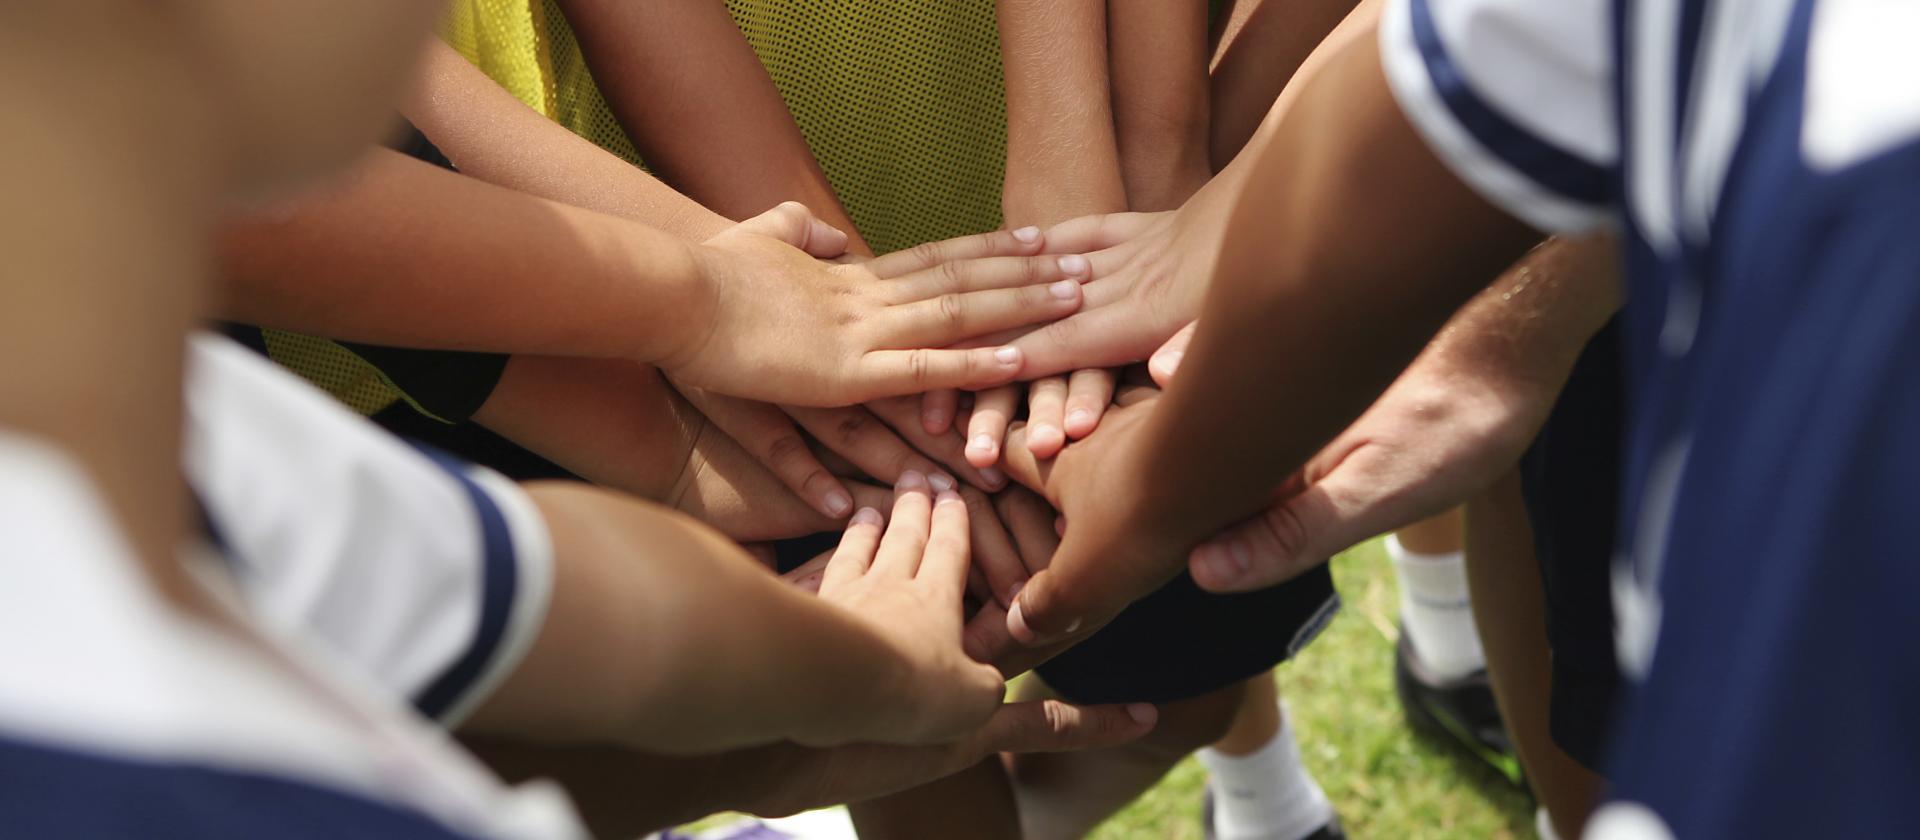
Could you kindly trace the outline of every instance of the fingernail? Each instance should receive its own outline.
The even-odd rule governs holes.
[[[1014,604],[1020,591],[1025,588],[1027,580],[1019,580],[1009,586],[1005,598],[1007,604]]]
[[[1010,365],[1018,363],[1020,359],[1020,352],[1017,348],[1011,347],[1003,347],[994,351],[994,355],[997,361],[1006,365]]]
[[[1126,705],[1126,712],[1131,719],[1138,724],[1150,724],[1155,722],[1157,718],[1157,708],[1151,704],[1143,703],[1134,703]]]
[[[936,496],[936,505],[943,505],[953,503],[960,503],[962,500],[958,493],[950,489],[941,489]]]
[[[1054,526],[1057,536],[1063,537],[1067,526],[1064,516],[1060,514],[1054,521]]]
[[[1011,233],[1016,239],[1024,243],[1032,243],[1039,239],[1041,232],[1039,228],[1035,226],[1027,226],[1012,230]]]
[[[995,442],[992,436],[983,433],[975,436],[968,445],[968,451],[984,452],[991,452],[995,446]]]
[[[1066,421],[1069,427],[1083,428],[1093,420],[1093,415],[1091,411],[1083,408],[1070,411],[1067,416]]]
[[[1043,450],[1050,450],[1061,444],[1064,440],[1064,434],[1057,428],[1050,426],[1035,426],[1029,432],[1029,448],[1036,455],[1041,455]]]
[[[948,421],[948,415],[943,410],[935,410],[923,411],[923,426],[944,427]]]
[[[1090,272],[1090,264],[1084,255],[1072,254],[1058,257],[1057,264],[1061,271],[1070,276],[1077,276],[1084,275]]]
[[[1078,292],[1078,284],[1070,280],[1062,280],[1049,285],[1048,290],[1050,295],[1057,299],[1065,301],[1074,299]]]
[[[979,476],[991,487],[997,489],[1005,484],[1006,478],[1003,472],[996,468],[989,467],[978,469]]]
[[[902,473],[896,484],[896,489],[902,491],[924,490],[929,486],[926,477],[917,471],[909,470]]]
[[[864,507],[855,513],[851,520],[851,525],[880,525],[883,521],[881,515],[876,509],[869,507]]]
[[[937,492],[945,492],[953,490],[956,485],[955,480],[951,477],[941,473],[936,473],[928,475],[928,481],[931,487]]]
[[[852,498],[844,492],[835,490],[829,493],[825,499],[825,505],[829,514],[834,517],[844,516],[852,507]]]
[[[1154,358],[1158,365],[1165,373],[1172,373],[1180,364],[1184,357],[1184,351],[1171,351]]]
[[[1230,555],[1235,568],[1239,573],[1243,573],[1250,569],[1251,561],[1251,553],[1250,548],[1244,541],[1234,540],[1229,543]]]
[[[1016,600],[1009,610],[1007,617],[1008,631],[1015,639],[1028,644],[1035,642],[1037,638],[1034,632],[1028,626],[1024,618],[1022,604]]]
[[[1238,578],[1238,572],[1232,559],[1225,548],[1218,545],[1210,544],[1200,547],[1197,551],[1197,562],[1206,577],[1217,584],[1230,583]]]

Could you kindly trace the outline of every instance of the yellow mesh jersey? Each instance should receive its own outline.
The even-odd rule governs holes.
[[[728,9],[769,73],[837,193],[865,237],[880,252],[997,227],[1005,145],[1004,95],[993,0],[878,2],[871,0],[728,0]],[[527,104],[626,160],[640,162],[631,144],[596,88],[566,21],[549,0],[457,0],[444,29],[447,42]]]
[[[921,0],[917,2],[878,2],[874,0],[728,0],[728,9],[771,76],[835,190],[868,243],[882,253],[922,243],[998,227],[1005,143],[1003,82],[993,0]],[[638,154],[598,91],[566,19],[548,0],[454,0],[442,25],[441,38],[525,104],[628,161],[640,164]],[[269,352],[275,359],[364,413],[374,413],[404,396],[370,365],[334,342],[267,330]]]

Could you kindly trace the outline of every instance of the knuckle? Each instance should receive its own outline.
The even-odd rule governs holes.
[[[786,468],[799,469],[805,468],[804,460],[811,460],[807,446],[799,435],[790,433],[780,433],[772,436],[766,446],[764,455],[767,461],[771,464]]]
[[[1310,545],[1310,535],[1308,527],[1293,505],[1282,505],[1261,518],[1261,523],[1279,551],[1278,560],[1283,563],[1301,558]]]
[[[922,348],[909,351],[906,361],[910,381],[920,387],[928,387],[933,375],[933,364],[932,351]]]
[[[949,287],[960,287],[968,277],[960,260],[944,259],[935,264],[935,269],[940,279]]]
[[[871,422],[868,416],[864,412],[854,411],[845,412],[833,422],[833,430],[836,437],[843,445],[851,445],[858,442],[869,431]]]
[[[948,293],[940,296],[937,300],[940,323],[949,328],[954,329],[962,328],[966,324],[967,306],[958,293]]]

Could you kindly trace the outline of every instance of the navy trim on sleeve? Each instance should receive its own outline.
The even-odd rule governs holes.
[[[449,840],[463,836],[419,812],[401,809],[343,791],[296,779],[189,763],[157,762],[36,745],[0,736],[0,824],[9,837],[160,838],[367,838],[385,840],[441,838]]]
[[[1428,8],[1428,0],[1408,0],[1409,14],[1414,40],[1437,94],[1460,125],[1488,151],[1530,179],[1568,199],[1592,205],[1604,204],[1609,199],[1608,171],[1538,137],[1507,119],[1476,95],[1461,70],[1447,52]]]
[[[416,443],[416,448],[456,479],[467,492],[480,522],[483,548],[483,586],[480,618],[473,641],[467,651],[421,692],[413,703],[421,713],[436,720],[447,714],[480,679],[505,637],[518,580],[518,563],[506,519],[492,498],[467,475],[465,465],[445,454]]]

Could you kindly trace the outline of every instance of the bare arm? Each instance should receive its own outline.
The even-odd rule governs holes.
[[[1049,224],[1087,213],[1125,210],[1127,197],[1121,174],[1108,75],[1106,8],[1105,0],[999,0],[998,15],[1007,104],[1007,168],[1003,207],[1008,225]]]
[[[528,490],[547,523],[555,556],[554,588],[545,624],[523,662],[478,711],[468,726],[477,733],[555,742],[609,741],[644,750],[700,752],[786,740],[825,745],[864,740],[904,743],[936,743],[979,726],[999,704],[1001,683],[991,668],[968,660],[960,648],[960,599],[966,560],[964,506],[934,506],[923,480],[903,486],[884,545],[876,514],[851,526],[817,599],[783,583],[718,534],[683,517],[611,493],[571,483],[529,485]],[[951,578],[928,590],[927,575]],[[829,595],[850,585],[858,595]]]
[[[635,219],[694,242],[712,237],[734,221],[679,193],[649,174],[528,108],[449,47],[435,39],[427,51],[419,83],[401,111],[446,154],[464,174],[517,191],[605,213]]]
[[[785,201],[798,201],[852,237],[850,251],[871,255],[835,194],[769,76],[720,0],[670,0],[661,3],[624,0],[563,0],[560,4],[572,25],[604,97],[650,167],[693,199],[726,217],[748,218]]]
[[[1109,0],[1108,32],[1115,131],[1129,209],[1140,211],[1175,209],[1211,176],[1208,148],[1210,100],[1207,47],[1207,3],[1157,0]]]

